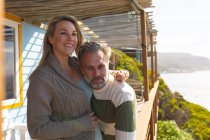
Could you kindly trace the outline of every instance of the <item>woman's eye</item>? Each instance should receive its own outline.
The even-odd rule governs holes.
[[[77,36],[77,33],[74,33],[71,35],[76,36]]]

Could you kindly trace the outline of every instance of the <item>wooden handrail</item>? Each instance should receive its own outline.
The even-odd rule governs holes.
[[[151,90],[149,94],[149,100],[142,104],[139,104],[138,106],[139,110],[137,118],[137,140],[145,140],[149,139],[151,140],[155,139],[156,135],[156,125],[155,125],[157,121],[157,116],[158,98],[157,94],[159,83],[159,81],[156,81],[153,88]]]

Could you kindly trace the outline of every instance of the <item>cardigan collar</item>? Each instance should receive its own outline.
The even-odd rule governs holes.
[[[78,87],[77,82],[72,79],[61,67],[58,60],[53,53],[50,53],[47,59],[47,63],[54,69],[56,73],[69,82],[75,86],[79,88],[79,85]],[[73,58],[69,57],[69,61],[73,61],[71,59]],[[71,64],[70,62],[69,65]]]

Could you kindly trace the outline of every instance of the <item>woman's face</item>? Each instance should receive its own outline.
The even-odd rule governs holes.
[[[73,53],[74,50],[76,49],[78,42],[77,32],[75,27],[74,24],[68,21],[61,21],[56,24],[55,29],[53,36],[50,36],[49,38],[49,42],[52,44],[53,48],[53,53],[56,55],[60,55],[64,56],[66,55],[68,56]]]

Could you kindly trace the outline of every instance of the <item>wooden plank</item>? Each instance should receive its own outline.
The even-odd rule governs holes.
[[[2,106],[1,102],[2,102],[5,91],[4,78],[4,62],[3,57],[4,59],[3,46],[4,48],[3,43],[3,25],[2,27],[3,23],[4,9],[4,0],[0,0],[0,70],[1,68],[0,75],[0,84],[1,82],[0,87],[0,108],[1,106],[0,113],[0,125],[1,123],[0,130],[0,139],[1,139],[3,135],[2,132]]]
[[[143,103],[139,104],[138,103],[137,109],[138,113],[136,114],[138,114],[137,119],[137,140],[145,140],[146,138],[148,128],[149,130],[150,117],[151,119],[153,105],[158,88],[159,82],[158,80],[154,85],[154,88],[151,89],[149,96],[149,100],[142,104]]]
[[[38,21],[47,21],[52,17],[56,15],[60,15],[69,14],[73,15],[80,19],[82,19],[99,16],[102,15],[106,15],[118,13],[128,12],[131,8],[129,4],[129,1],[125,0],[115,0],[115,3],[111,0],[86,0],[88,1],[80,0],[62,0],[62,2],[58,0],[53,0],[49,1],[43,0],[35,0],[31,1],[25,0],[21,0],[15,1],[11,0],[7,0],[6,3],[6,7],[7,11],[14,13],[20,16],[23,16],[24,19],[29,19],[33,18],[33,20]]]
[[[116,48],[137,48],[140,46],[139,41],[139,25],[140,25],[137,20],[133,18],[133,15],[127,13],[124,13],[120,14],[108,15],[104,16],[96,17],[84,20],[81,21],[85,24],[82,26],[86,27],[86,26],[96,34],[100,37],[92,40],[98,41],[102,40],[109,44],[111,47]],[[86,33],[85,30],[84,33]]]

